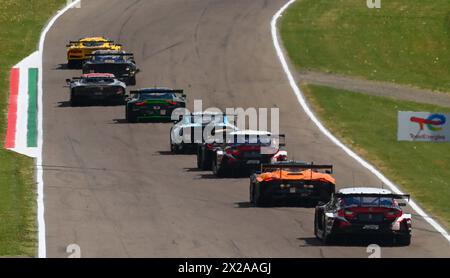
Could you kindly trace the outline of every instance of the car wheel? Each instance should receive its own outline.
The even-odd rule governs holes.
[[[270,202],[269,198],[265,197],[263,192],[261,192],[261,187],[259,186],[254,185],[254,198],[255,206],[260,207],[268,207],[270,203]]]
[[[79,99],[72,95],[71,96],[70,101],[70,105],[73,107],[81,106],[81,103]]]
[[[411,243],[411,235],[409,234],[405,235],[398,235],[396,239],[396,243],[401,246],[409,246]]]
[[[202,155],[201,162],[201,167],[199,167],[203,170],[210,170],[211,168],[212,159],[210,153],[207,151],[203,151],[201,155]]]
[[[176,151],[176,147],[173,143],[171,137],[170,139],[170,151],[173,153],[177,152]]]
[[[327,230],[325,220],[325,215],[322,215],[321,219],[322,223],[323,230],[322,235],[322,240],[325,245],[330,245],[333,241],[332,235],[328,233],[327,234]]]
[[[252,182],[250,182],[249,191],[249,195],[250,199],[249,197],[250,204],[255,205],[254,190],[254,183]]]
[[[405,223],[402,223],[400,228],[401,234],[396,236],[395,240],[398,245],[403,246],[409,246],[411,243],[411,236]]]
[[[69,60],[67,64],[67,68],[70,69],[75,69],[76,67],[76,62],[73,60]]]
[[[135,86],[137,84],[136,77],[137,76],[134,76],[130,78],[128,84],[128,85]]]
[[[316,209],[314,219],[314,234],[316,237],[316,238],[320,240],[320,238],[318,232],[319,228],[318,230],[318,222],[317,217],[318,219],[318,213]]]
[[[217,165],[217,161],[215,160],[213,160],[212,165],[212,170],[215,176],[219,177],[220,178],[224,177],[224,171],[221,167]]]
[[[126,118],[127,122],[132,123],[137,123],[137,119],[136,115],[127,109],[126,112]]]
[[[197,168],[202,169],[203,169],[202,152],[200,148],[198,148],[197,153]]]

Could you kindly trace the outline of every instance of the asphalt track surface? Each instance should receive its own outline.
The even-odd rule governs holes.
[[[133,51],[142,71],[138,77],[138,87],[166,86],[185,89],[189,97],[189,108],[195,99],[202,99],[205,107],[279,107],[281,111],[281,132],[287,134],[287,146],[291,158],[333,164],[339,187],[357,185],[380,186],[380,182],[321,134],[301,110],[283,72],[273,46],[270,30],[270,19],[286,1],[280,0],[152,0],[83,0],[81,9],[72,9],[59,20],[47,36],[44,55],[44,145],[43,149],[47,243],[47,256],[52,257],[66,257],[66,246],[73,243],[80,245],[83,257],[367,257],[365,242],[352,242],[348,245],[323,246],[313,236],[313,209],[288,207],[254,208],[248,205],[248,179],[219,179],[196,169],[195,155],[170,155],[168,142],[170,124],[129,124],[124,121],[124,106],[71,108],[68,104],[69,94],[64,79],[79,75],[79,71],[65,70],[65,42],[85,36],[103,35],[123,43],[128,51]],[[449,243],[419,216],[414,216],[412,245],[408,247],[383,246],[382,257],[450,257]]]

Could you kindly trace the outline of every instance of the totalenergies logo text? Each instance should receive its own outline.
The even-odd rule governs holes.
[[[428,118],[412,117],[410,118],[411,122],[413,122],[419,124],[420,128],[420,130],[424,130],[424,126],[427,126],[428,129],[432,131],[440,131],[444,128],[442,127],[446,122],[446,118],[444,115],[440,114],[431,114]]]

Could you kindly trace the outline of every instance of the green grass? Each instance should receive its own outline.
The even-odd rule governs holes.
[[[10,152],[3,149],[5,135],[9,77],[9,69],[15,64],[36,50],[41,30],[46,22],[56,10],[65,4],[67,0],[1,0],[0,11],[0,140],[0,256],[35,256],[36,250],[35,184],[34,179],[33,160]]]
[[[408,84],[420,87],[450,92],[450,0],[382,0],[382,9],[368,9],[365,0],[299,0],[289,8],[280,21],[280,31],[283,42],[294,65],[301,68],[362,77],[368,79]]]
[[[327,127],[345,143],[350,146],[378,168],[405,191],[412,194],[414,198],[430,212],[450,228],[450,172],[448,168],[450,164],[450,143],[431,143],[397,142],[397,111],[406,111],[450,112],[449,108],[372,96],[327,87],[308,85],[304,90],[318,115],[324,122]]]

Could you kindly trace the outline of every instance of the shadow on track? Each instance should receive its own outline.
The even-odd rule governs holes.
[[[394,243],[392,237],[387,236],[383,237],[366,235],[349,235],[347,236],[342,236],[338,237],[332,242],[326,245],[320,240],[315,237],[309,237],[297,238],[297,240],[305,242],[301,247],[314,246],[325,246],[348,247],[366,247],[372,244],[376,244],[382,247],[402,247]]]

